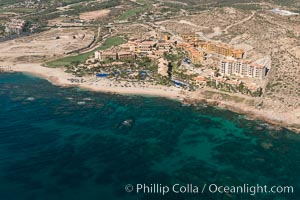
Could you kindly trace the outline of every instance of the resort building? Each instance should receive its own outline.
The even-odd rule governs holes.
[[[100,60],[98,61],[113,60],[131,60],[136,58],[137,57],[142,57],[146,56],[152,60],[154,61],[154,60],[164,56],[164,53],[169,52],[173,48],[172,43],[160,41],[160,42],[150,40],[143,40],[145,41],[134,39],[136,38],[131,38],[127,43],[111,48],[110,50],[100,51],[95,52],[95,59]]]
[[[228,57],[226,56],[232,56],[233,50],[233,48],[227,45],[223,44],[214,43],[208,42],[207,45],[207,51],[211,53],[214,53]]]
[[[196,64],[200,64],[204,59],[204,55],[203,52],[200,51],[193,47],[189,47],[191,48],[188,48],[189,58],[191,59],[192,63]]]
[[[233,46],[222,43],[218,43],[214,42],[201,40],[197,34],[180,34],[180,37],[188,44],[192,46],[194,46],[200,49],[205,51],[207,53],[212,53],[220,55],[227,57],[233,57],[237,59],[241,59],[244,57],[245,51],[242,49],[234,49],[234,47]]]
[[[131,60],[135,59],[135,54],[133,52],[127,51],[113,52],[115,51],[96,51],[95,54],[95,59],[100,60],[98,61],[113,60]]]
[[[151,38],[153,38],[157,40],[161,40],[166,42],[170,40],[171,38],[171,36],[167,33],[162,32],[159,30],[154,30],[156,31],[151,31],[150,33],[150,37],[148,37],[148,39]]]
[[[187,48],[192,47],[192,45],[182,42],[178,44],[178,48],[182,50],[186,50]]]
[[[259,79],[263,79],[265,78],[267,69],[266,66],[258,64],[254,64],[254,63],[249,66],[250,70],[248,71],[251,71],[251,75],[255,78]]]
[[[25,24],[26,24],[24,20],[14,19],[11,20],[11,21],[6,24],[5,28],[5,32],[8,33],[12,33],[21,34],[19,33],[23,32],[23,30],[25,26]]]
[[[245,53],[246,52],[242,49],[237,49],[239,50],[233,50],[232,57],[236,58],[237,59],[242,59],[244,57]]]
[[[180,43],[178,44],[178,48],[179,48],[188,52],[189,57],[192,62],[192,63],[196,64],[200,64],[204,59],[204,57],[205,53],[203,51],[196,48],[194,46],[187,43]]]
[[[148,58],[153,62],[157,61],[158,59],[162,57],[163,56],[159,56],[155,54],[154,55],[152,54],[148,54],[147,57]]]
[[[244,57],[245,51],[242,49],[234,49],[234,47],[226,44],[200,40],[199,36],[195,34],[184,34],[186,35],[180,34],[181,38],[183,38],[184,42],[180,42],[178,45],[179,48],[188,52],[191,60],[194,64],[200,64],[204,59],[206,54],[216,54],[221,55],[225,57],[232,57],[236,59],[241,59]],[[228,71],[230,68],[230,66],[228,66]]]
[[[100,60],[98,61],[113,60],[117,60],[117,54],[116,52],[108,51],[96,51],[95,54],[95,59]]]
[[[130,41],[126,42],[128,43],[122,44],[118,47],[124,51],[129,51],[137,53],[139,51],[138,46],[139,41],[135,40],[136,41],[132,40]]]
[[[120,51],[122,52],[118,52],[117,55],[117,59],[122,60],[131,60],[135,59],[135,54],[133,52],[129,51]]]
[[[144,41],[138,44],[138,52],[141,53],[148,53],[152,52],[155,48],[156,44],[156,42],[152,41]]]
[[[171,44],[169,43],[157,43],[157,47],[156,45],[157,50],[166,51],[170,51],[171,47]]]
[[[262,65],[254,63],[250,63],[249,61],[241,60],[225,60],[220,62],[220,73],[223,75],[233,75],[246,76],[258,79],[263,79],[265,78],[267,69],[265,65]]]
[[[196,42],[196,39],[197,41],[199,36],[198,35],[194,33],[189,33],[191,34],[179,34],[179,35],[182,39],[188,43],[192,42]]]
[[[162,50],[156,50],[155,52],[154,50],[154,55],[161,57],[163,57],[165,52],[169,52],[168,51]]]
[[[199,77],[195,77],[194,79],[198,85],[206,85],[207,83],[207,79],[206,78],[202,76],[197,76]]]
[[[235,49],[231,46],[226,44],[220,43],[216,43],[203,41],[199,41],[196,45],[197,46],[201,49],[205,50],[208,53],[213,53],[225,56],[226,57],[233,57],[237,59],[241,59],[244,57],[245,51],[241,49]]]

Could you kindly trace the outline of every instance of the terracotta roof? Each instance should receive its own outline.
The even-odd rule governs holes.
[[[152,41],[144,41],[138,44],[141,45],[145,45],[154,46],[156,43]]]
[[[128,51],[122,51],[117,53],[119,54],[117,55],[132,55],[132,52]]]
[[[224,63],[233,63],[235,61],[231,60],[224,60],[220,62]]]
[[[201,76],[197,76],[199,77],[195,77],[194,80],[201,82],[206,82],[206,78],[205,78]]]
[[[246,52],[242,49],[238,49],[234,50],[234,53],[242,53]]]
[[[103,52],[99,52],[103,55],[114,55],[117,54],[111,51],[101,51]]]

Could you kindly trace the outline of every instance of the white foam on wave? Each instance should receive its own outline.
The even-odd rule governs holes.
[[[77,102],[78,105],[85,105],[87,103],[83,101],[80,102]]]
[[[34,101],[36,99],[33,97],[29,97],[25,100],[30,101]]]
[[[87,101],[91,101],[93,99],[89,98],[85,98],[82,100]]]

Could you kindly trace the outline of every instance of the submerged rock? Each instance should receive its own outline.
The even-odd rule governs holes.
[[[134,126],[135,120],[131,118],[127,119],[120,123],[117,127],[117,129],[122,130],[128,130]]]
[[[122,125],[130,127],[133,126],[134,122],[134,120],[132,119],[128,119],[124,121],[123,120]]]

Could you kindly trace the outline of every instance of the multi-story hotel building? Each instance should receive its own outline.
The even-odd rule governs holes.
[[[245,51],[242,49],[234,49],[234,47],[233,46],[222,43],[220,43],[208,41],[201,40],[197,34],[180,34],[180,37],[188,44],[196,47],[200,49],[205,51],[207,53],[213,53],[225,56],[226,57],[228,56],[233,57],[237,59],[241,59],[244,57]]]
[[[138,51],[138,47],[137,42],[133,41],[130,41],[124,44],[122,44],[119,46],[121,50],[122,49],[124,51],[129,51],[137,53]]]
[[[196,64],[200,64],[204,59],[204,55],[202,51],[200,51],[193,47],[189,47],[191,48],[188,48],[188,53],[190,58],[192,62],[192,63]]]
[[[196,44],[199,48],[204,50],[208,53],[213,53],[225,56],[227,57],[228,56],[233,57],[237,59],[240,59],[244,57],[245,51],[241,49],[235,49],[231,46],[226,44],[209,42],[203,41],[198,41]]]
[[[265,65],[262,65],[254,63],[250,63],[249,61],[241,60],[225,60],[220,62],[220,73],[223,75],[233,75],[246,76],[259,79],[264,79],[266,75],[266,71],[267,69]]]
[[[171,44],[169,43],[162,42],[164,43],[159,42],[159,44],[158,42],[156,46],[157,50],[165,51],[169,51],[171,48]]]
[[[144,41],[138,44],[138,52],[141,53],[148,53],[152,52],[155,48],[156,42],[150,41]]]
[[[233,57],[237,59],[242,59],[244,57],[245,51],[242,49],[235,49],[234,51],[233,49],[232,56]]]
[[[95,54],[95,59],[100,60],[98,61],[113,60],[128,60],[135,59],[135,54],[133,52],[127,51],[113,52],[115,51],[96,51]]]
[[[135,54],[133,52],[129,51],[121,51],[117,53],[117,59],[122,60],[131,60],[135,59]]]
[[[204,59],[204,52],[201,50],[200,50],[193,46],[187,43],[179,43],[178,47],[183,50],[187,51],[190,59],[191,59],[192,63],[196,64],[200,64]]]
[[[98,61],[103,61],[111,59],[112,60],[117,60],[117,53],[112,51],[96,51],[95,54],[95,59],[100,60]]]
[[[125,60],[134,59],[138,56],[148,56],[152,57],[154,56],[163,57],[165,52],[169,52],[172,48],[172,44],[167,42],[161,42],[146,40],[147,41],[134,40],[132,39],[126,43],[112,48],[108,50],[102,51],[97,51],[94,56],[97,60],[101,61],[108,60]]]

